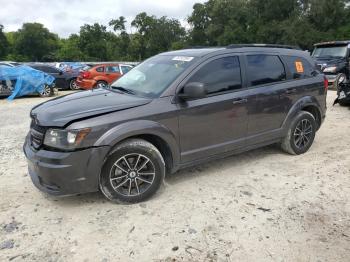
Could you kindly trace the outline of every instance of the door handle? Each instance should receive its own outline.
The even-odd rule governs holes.
[[[290,89],[288,89],[284,92],[287,94],[291,94],[296,93],[297,90],[294,88]]]
[[[243,104],[248,102],[249,101],[245,98],[241,99],[243,98],[241,98],[233,100],[232,104]]]

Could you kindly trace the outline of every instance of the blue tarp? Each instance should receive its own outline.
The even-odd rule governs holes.
[[[0,81],[15,80],[16,82],[15,87],[10,97],[8,97],[8,100],[12,100],[16,97],[18,97],[31,94],[40,93],[44,90],[44,85],[52,85],[55,79],[54,77],[41,71],[36,70],[31,67],[22,65],[23,66],[12,67],[0,66]]]

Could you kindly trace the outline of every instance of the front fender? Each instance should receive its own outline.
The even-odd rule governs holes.
[[[113,147],[120,142],[128,138],[141,135],[153,135],[158,137],[167,143],[172,153],[173,161],[173,166],[175,166],[179,163],[180,155],[178,144],[175,136],[168,128],[161,124],[150,120],[136,120],[131,122],[123,123],[112,128],[105,133],[95,142],[94,146],[98,147],[103,146],[109,146]]]
[[[315,97],[310,96],[306,96],[298,100],[292,107],[289,111],[282,125],[282,129],[286,131],[288,130],[292,121],[299,112],[304,108],[308,106],[312,106],[316,108],[318,111],[320,117],[322,117],[322,112],[321,107],[318,101]]]

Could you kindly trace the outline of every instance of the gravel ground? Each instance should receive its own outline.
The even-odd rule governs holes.
[[[116,205],[107,201],[98,193],[62,198],[55,198],[40,193],[32,184],[27,174],[26,163],[22,150],[22,145],[29,126],[29,110],[36,104],[46,100],[34,97],[20,99],[10,102],[0,99],[0,261],[177,261],[349,261],[350,253],[350,144],[349,132],[350,128],[349,108],[331,105],[335,97],[335,91],[329,91],[327,119],[316,137],[314,145],[306,155],[292,156],[282,153],[278,148],[271,146],[179,172],[167,178],[159,193],[148,202],[132,205]]]

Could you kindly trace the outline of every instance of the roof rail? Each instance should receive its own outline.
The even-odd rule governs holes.
[[[339,41],[332,41],[317,43],[313,45],[315,46],[330,45],[339,45],[346,44],[350,44],[350,40],[343,40]]]
[[[287,45],[275,44],[230,44],[232,45],[228,45],[226,48],[230,49],[233,48],[253,47],[273,48],[279,48],[292,49],[301,50],[300,47],[296,46]]]
[[[198,49],[213,48],[220,48],[220,46],[204,46],[199,45],[195,46],[187,46],[183,49]]]

